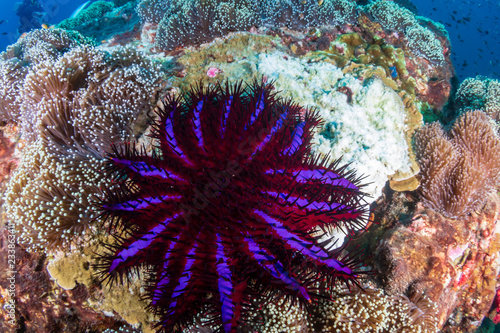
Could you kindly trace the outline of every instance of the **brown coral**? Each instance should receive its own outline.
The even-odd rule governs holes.
[[[500,179],[500,140],[490,123],[490,119],[483,111],[466,112],[455,122],[449,135],[446,134],[438,123],[431,124],[423,128],[416,134],[415,141],[416,149],[421,169],[420,177],[421,185],[420,193],[424,204],[448,217],[458,217],[480,208],[486,197],[497,185]]]

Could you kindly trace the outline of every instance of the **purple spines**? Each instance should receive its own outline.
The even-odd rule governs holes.
[[[171,102],[171,111],[166,114],[163,114],[165,126],[164,127],[164,132],[160,130],[158,133],[156,133],[161,143],[166,143],[175,155],[175,156],[179,158],[187,165],[193,165],[193,162],[189,160],[184,151],[180,147],[175,134],[174,129],[174,118],[179,111],[176,99]],[[171,155],[166,153],[169,151],[164,151],[165,155]]]
[[[291,248],[302,254],[320,262],[338,271],[341,271],[348,274],[352,274],[352,270],[345,266],[341,262],[331,258],[325,251],[309,241],[301,240],[299,235],[294,234],[286,229],[280,222],[262,211],[255,210],[256,214],[264,219],[272,228],[279,237]]]
[[[276,259],[275,257],[268,253],[260,247],[257,244],[254,240],[250,238],[246,238],[245,240],[248,245],[249,252],[251,253],[252,258],[256,260],[256,262],[268,271],[271,275],[280,280],[286,285],[290,287],[295,290],[299,291],[302,296],[305,300],[310,301],[310,297],[307,292],[307,291],[298,281],[291,277],[289,275],[288,271],[284,269],[283,264]]]
[[[324,169],[306,170],[292,171],[287,171],[291,176],[295,178],[297,182],[305,183],[309,181],[313,181],[315,180],[323,182],[325,184],[356,190],[360,190],[357,186],[349,180],[332,171]],[[285,170],[281,169],[278,170],[272,169],[264,171],[268,174],[278,173],[279,174],[286,174]]]
[[[165,230],[166,226],[161,224],[151,229],[147,234],[146,234],[134,242],[128,245],[128,247],[123,249],[117,253],[118,258],[113,261],[109,269],[110,273],[114,271],[119,264],[136,255],[138,251],[147,248],[151,243],[159,234]]]
[[[184,155],[184,153],[179,149],[175,134],[173,128],[174,130],[173,121],[173,117],[176,111],[176,108],[174,107],[171,112],[169,116],[167,117],[165,121],[165,125],[166,139],[172,149],[180,156]]]
[[[204,103],[203,99],[197,103],[197,104],[193,112],[193,129],[196,137],[198,141],[199,146],[202,147],[204,146],[203,139],[203,134],[201,128],[201,123],[200,116],[202,108],[203,108]]]
[[[288,195],[287,193],[279,193],[270,191],[266,191],[266,193],[281,200],[293,205],[297,206],[301,209],[320,211],[343,210],[349,209],[348,206],[337,203],[332,203],[325,201],[320,202],[313,200],[308,199],[295,196]]]
[[[229,261],[224,251],[224,247],[220,235],[217,235],[217,240],[216,269],[218,276],[218,286],[222,311],[221,313],[224,329],[227,333],[231,330],[232,322],[231,323],[234,313],[234,309],[235,305],[232,298],[234,292],[234,288],[232,281],[231,271],[228,262]]]
[[[224,106],[222,118],[221,135],[222,139],[224,136],[224,135],[226,128],[226,123],[230,113],[232,101],[233,101],[233,96],[229,96],[227,100],[224,101]]]
[[[118,211],[118,210],[127,211],[134,211],[139,210],[146,209],[163,202],[171,200],[177,200],[182,197],[179,195],[163,195],[165,196],[153,197],[149,197],[137,199],[111,205],[105,205],[104,208],[106,209]]]
[[[290,155],[294,154],[303,143],[304,127],[306,123],[302,122],[296,126],[294,132],[292,136],[292,142],[289,147],[285,149],[283,153],[286,155]]]
[[[169,179],[177,181],[186,181],[182,176],[177,174],[174,170],[169,170],[165,168],[160,169],[156,168],[145,162],[135,162],[130,164],[130,169],[138,173],[144,177],[160,177],[165,179]]]
[[[158,281],[153,292],[152,301],[152,305],[156,305],[157,302],[161,299],[162,295],[162,291],[161,291],[164,287],[168,285],[169,281],[169,276],[167,272],[168,264],[170,257],[175,245],[177,244],[176,241],[172,240],[169,245],[167,250],[164,256],[164,260],[163,269],[159,274]]]
[[[255,106],[255,110],[251,115],[249,123],[245,125],[245,130],[251,125],[255,122],[258,117],[260,113],[264,108],[265,106],[264,102],[265,94],[265,90],[263,90],[259,97],[258,101],[257,101]]]
[[[169,306],[170,309],[175,309],[177,302],[177,298],[185,292],[187,292],[186,288],[191,279],[192,273],[191,269],[196,260],[195,258],[195,254],[198,245],[195,243],[190,250],[187,257],[185,261],[184,268],[179,278],[171,297],[172,301]]]
[[[256,148],[252,156],[256,154],[262,150],[265,146],[268,142],[269,143],[276,133],[278,131],[281,129],[287,116],[288,116],[288,109],[283,113],[282,113],[276,122],[276,124],[272,127],[270,132],[264,139]]]

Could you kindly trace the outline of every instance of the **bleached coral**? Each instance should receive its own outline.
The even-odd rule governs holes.
[[[340,69],[328,63],[310,63],[305,59],[299,60],[290,58],[286,61],[282,53],[261,54],[258,66],[259,72],[276,81],[275,85],[278,90],[282,90],[285,96],[292,97],[302,105],[318,109],[326,125],[315,135],[314,152],[324,155],[330,155],[331,159],[343,158],[344,163],[351,163],[350,167],[367,176],[366,182],[372,183],[365,189],[375,200],[381,193],[389,176],[400,170],[404,172],[409,171],[410,161],[407,144],[405,142],[405,108],[398,94],[378,79],[372,79],[361,82],[348,74],[344,75]],[[352,91],[353,99],[350,104],[346,95],[338,91],[342,87],[347,87]]]

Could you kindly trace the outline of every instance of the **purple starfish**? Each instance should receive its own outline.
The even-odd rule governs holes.
[[[139,267],[149,267],[148,292],[149,305],[161,318],[160,331],[171,332],[181,328],[203,305],[211,304],[213,322],[226,332],[235,332],[249,303],[249,288],[256,282],[309,303],[315,299],[316,281],[326,281],[330,286],[339,280],[349,283],[357,278],[357,259],[339,256],[339,250],[328,252],[311,231],[331,226],[339,228],[348,233],[364,225],[367,213],[358,179],[336,163],[329,165],[310,156],[310,142],[313,130],[320,122],[317,116],[293,103],[279,98],[266,86],[255,84],[244,89],[241,83],[234,86],[217,87],[209,89],[195,88],[184,97],[168,98],[157,109],[158,118],[151,137],[158,143],[150,156],[129,144],[115,149],[109,158],[111,171],[116,175],[117,188],[107,190],[99,207],[115,234],[116,242],[108,247],[110,252],[102,258],[100,266],[107,279],[116,279]]]

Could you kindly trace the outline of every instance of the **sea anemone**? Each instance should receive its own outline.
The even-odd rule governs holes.
[[[367,210],[359,179],[336,162],[328,165],[310,154],[310,143],[313,131],[321,123],[315,112],[306,111],[289,100],[283,100],[270,90],[272,85],[254,84],[244,88],[240,82],[234,86],[196,87],[183,96],[166,98],[157,109],[157,122],[153,125],[152,138],[156,143],[150,154],[145,147],[137,148],[132,144],[116,146],[108,158],[110,175],[114,175],[117,186],[103,190],[103,196],[97,204],[103,218],[116,241],[106,245],[108,252],[100,257],[98,266],[105,282],[120,280],[142,267],[148,269],[147,297],[151,308],[160,318],[160,332],[170,332],[185,328],[190,318],[202,312],[225,332],[235,332],[249,307],[252,292],[259,283],[279,295],[288,296],[305,304],[312,303],[320,291],[316,284],[321,279],[329,289],[339,280],[348,284],[355,283],[360,274],[358,256],[341,254],[341,244],[337,244],[334,251],[327,250],[336,240],[323,240],[324,233],[316,231],[333,226],[349,235],[366,225]]]

